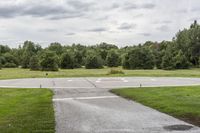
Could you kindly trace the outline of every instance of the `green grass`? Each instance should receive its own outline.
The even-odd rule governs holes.
[[[47,89],[5,89],[1,88],[0,91],[0,132],[3,133],[54,133],[55,129],[54,110],[53,112],[52,95],[53,95],[51,91]]]
[[[49,72],[47,77],[51,78],[60,77],[104,77],[102,76],[108,77],[127,76],[144,76],[165,77],[200,77],[200,69],[196,69],[178,70],[173,70],[169,71],[163,70],[122,70],[123,73],[121,74],[107,74],[110,72],[111,68],[97,69],[87,69],[82,68],[78,69],[65,69],[67,70],[62,69],[57,72]],[[47,72],[43,71],[30,71],[29,69],[11,68],[8,68],[0,70],[0,79],[5,79],[24,78],[33,78],[46,77],[46,74]],[[118,69],[121,70],[120,66]]]
[[[145,105],[151,107],[160,111],[168,114],[198,126],[200,126],[200,86],[191,87],[172,87],[142,88],[134,88],[110,90],[112,92],[123,97],[136,101]]]

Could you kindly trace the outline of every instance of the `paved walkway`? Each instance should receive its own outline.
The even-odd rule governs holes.
[[[52,88],[55,94],[53,99],[55,108],[56,122],[56,129],[57,133],[102,133],[164,133],[168,132],[183,133],[200,133],[200,129],[199,128],[160,112],[150,108],[142,105],[133,101],[129,101],[125,99],[119,97],[108,92],[110,88],[128,87],[151,86],[169,86],[192,85],[200,85],[200,79],[196,78],[142,78],[144,77],[136,78],[132,78],[125,78],[68,78],[40,79],[28,79],[6,80],[0,80],[0,87],[6,87],[39,88],[39,87],[46,88]],[[167,126],[182,126],[179,128],[186,128],[181,125],[192,126],[189,130],[182,131],[178,131],[172,130]]]

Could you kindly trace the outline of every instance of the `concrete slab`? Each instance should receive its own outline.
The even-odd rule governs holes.
[[[141,85],[146,87],[157,86],[175,86],[196,85],[200,85],[200,78],[167,78],[161,77],[157,78],[153,77],[129,77],[107,78],[102,78],[55,78],[47,79],[49,78],[27,79],[0,80],[0,87],[11,87],[26,88],[51,88],[55,94],[53,99],[54,103],[56,120],[56,132],[59,133],[128,133],[196,133],[200,133],[200,128],[187,123],[155,110],[140,104],[136,102],[127,100],[114,95],[107,91],[112,88],[129,87],[138,87]],[[182,131],[167,130],[166,126],[167,128],[176,125],[185,125],[192,126],[192,128],[188,130]]]

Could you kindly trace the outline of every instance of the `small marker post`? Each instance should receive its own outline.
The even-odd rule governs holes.
[[[140,84],[140,89],[142,86],[142,84]]]

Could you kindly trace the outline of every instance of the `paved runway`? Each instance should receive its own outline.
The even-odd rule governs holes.
[[[125,133],[163,133],[167,132],[184,133],[200,133],[200,129],[199,128],[157,111],[148,107],[142,105],[138,103],[121,98],[108,92],[109,89],[114,88],[126,87],[153,86],[172,86],[195,85],[200,85],[200,78],[163,78],[139,77],[135,78],[127,77],[125,78],[54,78],[48,79],[44,78],[36,79],[26,79],[4,80],[0,80],[0,87],[6,87],[37,88],[51,88],[55,94],[53,99],[55,108],[56,122],[56,132],[59,133]],[[175,125],[185,125],[192,126],[192,128],[188,130],[182,131],[177,131],[167,128],[167,126],[173,126]]]
[[[0,87],[8,87],[33,88],[66,88],[70,89],[75,88],[81,89],[82,88],[104,88],[108,89],[112,88],[129,87],[139,87],[140,85],[144,87],[159,86],[175,86],[196,85],[200,85],[200,78],[182,78],[162,77],[130,77],[120,78],[122,77],[114,78],[105,78],[101,77],[103,78],[40,78],[20,79],[4,80],[0,80]]]

